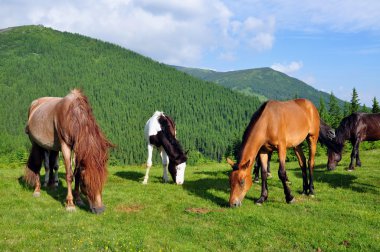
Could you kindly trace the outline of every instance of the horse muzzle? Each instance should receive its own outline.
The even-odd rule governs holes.
[[[235,200],[234,202],[230,202],[230,206],[231,208],[240,207],[242,205],[242,201],[240,200]]]
[[[102,207],[91,207],[91,212],[95,214],[100,214],[104,212],[105,210],[105,205],[100,206]]]

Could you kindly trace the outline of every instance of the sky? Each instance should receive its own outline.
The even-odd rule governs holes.
[[[371,108],[373,97],[380,101],[380,0],[302,0],[139,0],[53,0],[0,0],[0,29],[14,26],[35,24],[43,25],[57,30],[77,33],[116,44],[163,63],[189,67],[204,68],[219,71],[229,71],[265,67],[269,67],[299,79],[319,90],[331,93],[343,100],[350,101],[354,87],[357,91],[360,103]]]

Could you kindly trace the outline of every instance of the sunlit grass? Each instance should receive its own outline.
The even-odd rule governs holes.
[[[286,204],[282,187],[277,175],[277,163],[272,161],[273,177],[268,183],[269,189],[269,199],[262,207],[255,205],[253,200],[260,196],[260,184],[254,184],[243,202],[243,206],[236,209],[227,208],[229,194],[228,175],[230,169],[227,164],[206,164],[187,168],[185,185],[181,186],[161,183],[162,169],[159,165],[152,168],[148,185],[141,184],[145,169],[139,166],[110,167],[108,180],[103,195],[106,211],[100,215],[91,214],[86,208],[79,208],[73,213],[66,212],[64,206],[66,194],[63,169],[60,168],[60,188],[55,191],[44,189],[40,198],[32,198],[32,189],[25,187],[21,179],[24,167],[5,164],[0,164],[0,233],[0,251],[188,251],[290,251],[338,251],[353,250],[379,251],[380,209],[380,171],[379,162],[380,150],[361,151],[363,167],[351,172],[345,170],[349,163],[349,154],[345,155],[337,170],[330,172],[326,170],[326,156],[321,156],[316,159],[315,180],[316,197],[312,198],[298,194],[302,186],[301,172],[296,162],[287,163],[288,176],[292,183],[291,188],[297,202],[291,205]]]

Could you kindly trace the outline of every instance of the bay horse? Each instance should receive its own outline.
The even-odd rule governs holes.
[[[359,146],[362,141],[375,141],[380,140],[380,113],[352,113],[352,114],[342,119],[337,129],[335,129],[335,137],[325,143],[328,148],[328,159],[327,168],[331,170],[335,169],[342,157],[342,152],[346,141],[349,140],[353,146],[351,154],[351,159],[348,170],[351,171],[355,169],[355,165],[361,167],[361,161],[359,155]],[[329,130],[333,130],[331,126]]]
[[[268,154],[275,150],[278,150],[279,160],[279,169],[278,174],[283,186],[285,195],[286,202],[290,203],[294,202],[294,198],[286,181],[285,161],[287,148],[294,148],[299,163],[302,170],[303,184],[303,193],[313,195],[314,193],[313,178],[314,160],[319,133],[320,121],[319,114],[313,103],[305,99],[296,99],[288,101],[268,101],[262,104],[260,108],[254,113],[249,124],[244,132],[240,152],[239,159],[236,164],[231,160],[227,158],[227,162],[232,166],[233,170],[229,177],[231,191],[230,196],[229,203],[231,207],[240,206],[246,194],[252,185],[252,167],[255,157],[259,155],[261,165],[262,185],[260,198],[256,202],[256,204],[261,204],[266,201],[268,196],[267,179],[267,172]],[[307,138],[309,149],[308,169],[309,171],[309,181],[307,177],[305,156],[300,145]]]
[[[75,211],[74,198],[75,197],[77,204],[81,202],[79,193],[79,189],[87,197],[92,213],[99,213],[104,212],[105,208],[102,202],[102,191],[106,180],[107,174],[106,164],[108,159],[108,149],[113,146],[106,138],[97,124],[87,97],[79,89],[74,89],[66,97],[44,97],[34,100],[31,104],[29,110],[26,132],[29,136],[32,146],[29,158],[27,162],[25,177],[26,182],[35,187],[33,196],[40,196],[40,170],[44,155],[48,151],[52,155],[58,156],[58,152],[61,151],[64,160],[67,185],[66,210],[71,211]],[[74,196],[73,198],[72,187],[73,175],[75,176],[75,183]],[[72,165],[72,159],[75,155],[75,170],[73,174]]]
[[[149,176],[149,172],[152,165],[152,158],[153,148],[156,147],[159,149],[163,167],[163,181],[168,183],[168,177],[167,170],[170,173],[174,183],[181,185],[184,181],[184,177],[186,166],[187,156],[179,142],[176,138],[176,129],[175,124],[172,118],[160,111],[156,111],[150,119],[146,123],[144,130],[145,138],[148,144],[148,156],[146,164],[147,167],[145,176],[142,184],[147,184]]]

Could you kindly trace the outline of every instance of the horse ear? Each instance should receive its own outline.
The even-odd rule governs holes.
[[[232,167],[235,165],[235,161],[234,163],[231,159],[227,158],[226,160],[228,164]]]
[[[249,159],[246,163],[241,166],[242,169],[246,170],[248,167],[249,169],[250,161]]]

